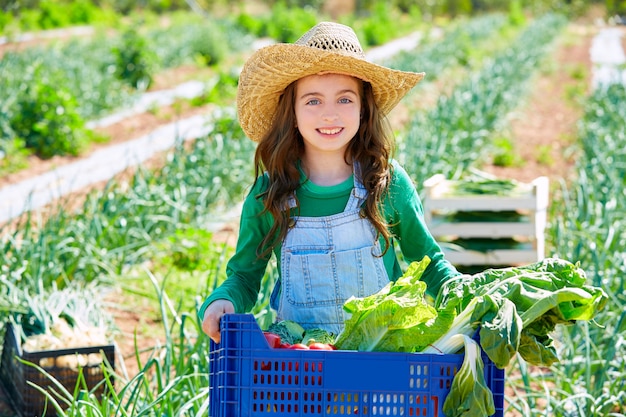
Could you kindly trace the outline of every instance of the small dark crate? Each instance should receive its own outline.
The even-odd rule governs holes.
[[[50,404],[46,404],[47,397],[27,382],[31,382],[51,393],[58,390],[50,379],[34,367],[20,362],[17,358],[41,366],[70,392],[74,392],[78,379],[79,374],[77,370],[56,365],[59,358],[66,356],[97,354],[103,353],[113,369],[115,364],[115,345],[95,346],[33,352],[23,351],[16,332],[13,326],[9,324],[6,331],[3,348],[0,369],[0,378],[15,410],[22,417],[43,417],[56,416],[56,410]],[[98,396],[102,396],[107,388],[103,382],[104,376],[101,363],[82,366],[82,372],[88,389],[93,391]]]

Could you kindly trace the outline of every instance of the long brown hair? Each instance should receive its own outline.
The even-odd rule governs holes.
[[[265,210],[273,216],[274,221],[270,230],[257,249],[258,256],[267,256],[279,242],[283,240],[289,228],[290,214],[289,200],[295,193],[300,184],[300,172],[296,163],[304,154],[304,142],[296,126],[295,105],[296,82],[292,82],[284,91],[280,98],[271,128],[259,142],[255,154],[255,181],[267,171],[269,179],[268,189],[257,197],[263,199]],[[391,177],[391,166],[389,162],[394,150],[393,134],[387,119],[380,112],[375,102],[371,84],[361,80],[361,122],[357,134],[348,145],[344,157],[347,163],[359,162],[361,173],[361,180],[368,193],[363,209],[365,215],[385,241],[384,253],[389,249],[391,236],[384,217],[381,203],[388,188]]]

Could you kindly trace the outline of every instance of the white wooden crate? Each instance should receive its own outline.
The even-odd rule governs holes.
[[[541,176],[529,183],[521,183],[513,190],[505,196],[483,194],[479,195],[455,195],[453,188],[454,181],[448,180],[441,175],[435,175],[424,182],[426,193],[424,200],[425,219],[432,234],[440,242],[450,241],[456,238],[490,238],[494,239],[511,238],[523,243],[524,249],[498,249],[495,244],[493,248],[482,251],[454,248],[442,242],[442,248],[448,260],[455,265],[516,265],[535,262],[545,257],[545,241],[546,215],[549,201],[548,178]],[[465,211],[493,212],[496,219],[499,212],[514,211],[520,215],[519,221],[451,221],[448,215]]]
[[[454,265],[508,265],[512,266],[533,263],[544,258],[544,252],[543,241],[538,239],[529,249],[496,249],[485,251],[478,251],[465,249],[461,250],[450,249],[442,244],[442,250],[447,260]]]

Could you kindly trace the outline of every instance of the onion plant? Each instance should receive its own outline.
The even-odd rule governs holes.
[[[491,59],[486,59],[483,68],[463,81],[447,96],[441,96],[434,108],[420,112],[411,120],[400,144],[400,160],[419,183],[435,173],[441,173],[447,178],[457,178],[470,167],[482,163],[486,158],[491,135],[505,123],[507,114],[520,104],[520,99],[528,89],[528,84],[540,61],[552,45],[552,41],[567,21],[560,15],[548,14],[530,23],[510,46]]]
[[[453,22],[450,28],[445,29],[443,37],[439,39],[427,39],[414,50],[402,51],[388,60],[384,65],[397,69],[407,71],[422,71],[426,73],[426,78],[418,85],[438,79],[440,73],[452,67],[467,66],[472,56],[483,54],[490,47],[484,43],[488,39],[492,45],[492,40],[497,34],[501,35],[506,25],[506,17],[501,14],[491,14],[470,19],[459,19]]]
[[[88,194],[82,206],[74,212],[62,204],[43,221],[30,214],[13,224],[4,227],[0,259],[6,279],[17,280],[23,288],[49,288],[53,283],[61,287],[73,279],[88,282],[120,273],[126,265],[139,263],[150,245],[174,233],[186,224],[203,224],[218,207],[227,207],[241,200],[252,171],[250,162],[254,144],[244,137],[231,112],[214,121],[214,130],[209,136],[196,140],[189,151],[180,143],[170,155],[166,166],[154,172],[140,168],[128,182],[112,180],[102,189]]]
[[[557,200],[552,203],[550,213],[551,222],[548,237],[554,252],[559,256],[579,262],[585,269],[592,284],[604,288],[610,297],[608,307],[597,316],[595,323],[564,328],[559,335],[561,362],[547,370],[530,370],[520,365],[520,378],[514,377],[508,378],[511,386],[525,394],[511,403],[512,407],[529,416],[626,416],[626,298],[626,226],[623,214],[626,210],[626,137],[622,124],[626,117],[626,88],[621,85],[612,85],[595,91],[584,105],[585,113],[580,124],[576,175],[571,183],[562,183]],[[537,384],[543,384],[550,393],[549,398],[535,390]]]

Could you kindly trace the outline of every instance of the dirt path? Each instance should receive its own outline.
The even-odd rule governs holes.
[[[533,89],[525,103],[512,117],[510,129],[510,136],[515,148],[515,154],[520,158],[520,164],[507,167],[502,167],[491,165],[483,167],[486,171],[500,177],[513,178],[527,183],[539,176],[547,176],[553,184],[563,179],[568,180],[576,156],[569,151],[575,142],[577,131],[577,122],[583,113],[579,103],[583,96],[589,93],[592,68],[589,50],[593,38],[598,30],[589,25],[571,24],[555,50],[553,64],[546,70],[541,72],[532,83]]]

